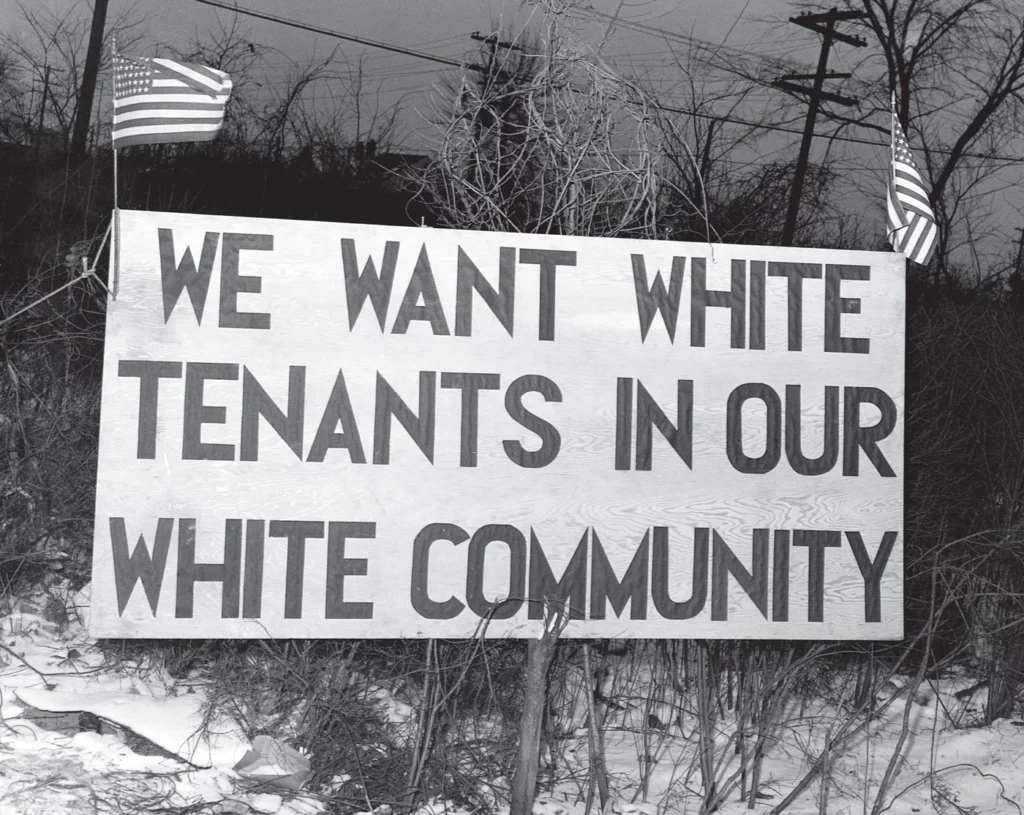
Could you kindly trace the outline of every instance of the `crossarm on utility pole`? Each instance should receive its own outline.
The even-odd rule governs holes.
[[[793,93],[808,95],[809,103],[800,149],[794,172],[794,177],[781,241],[784,246],[791,246],[794,237],[802,189],[807,170],[817,114],[822,100],[849,106],[859,103],[855,99],[824,91],[823,86],[825,79],[846,78],[849,74],[829,73],[827,69],[829,54],[834,41],[839,41],[861,47],[867,43],[861,38],[836,32],[836,22],[863,18],[863,12],[845,11],[840,12],[833,8],[828,12],[817,14],[807,14],[789,19],[793,23],[820,33],[823,37],[817,70],[813,75],[787,75],[773,82],[775,86]],[[813,84],[810,88],[795,84],[790,80],[813,79]]]

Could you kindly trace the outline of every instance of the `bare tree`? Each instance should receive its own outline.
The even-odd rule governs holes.
[[[617,75],[586,45],[559,31],[552,14],[544,41],[516,38],[520,50],[507,49],[489,54],[484,72],[464,73],[457,84],[442,92],[438,105],[436,159],[423,178],[422,194],[445,225],[467,228],[563,234],[635,237],[666,237],[664,211],[671,195],[686,194],[675,186],[664,112],[639,84]],[[704,212],[700,200],[690,202],[696,213]]]
[[[322,167],[335,167],[343,154],[350,163],[358,145],[372,141],[381,148],[394,141],[400,108],[398,104],[383,108],[378,88],[370,88],[364,74],[363,59],[351,63],[335,48],[325,59],[314,56],[297,62],[275,48],[255,42],[251,29],[235,14],[226,21],[218,16],[217,26],[195,34],[186,49],[172,51],[177,58],[224,70],[232,77],[233,89],[228,108],[223,139],[238,145],[255,146],[269,159],[277,162],[300,155]],[[282,57],[287,67],[286,77],[272,76],[267,59],[272,56]]]
[[[84,6],[75,6],[68,10],[59,11],[18,1],[18,5],[24,24],[22,37],[9,32],[0,36],[0,44],[9,55],[22,87],[22,94],[34,99],[30,83],[46,84],[47,103],[41,125],[38,129],[55,131],[64,147],[68,146],[78,110],[91,17]],[[133,5],[117,13],[106,29],[117,38],[119,50],[130,51],[141,39],[139,32],[143,19]],[[110,68],[112,57],[107,37],[100,60],[100,76]],[[38,112],[33,105],[22,106],[20,117],[29,125]],[[97,93],[98,102],[93,109],[102,109],[102,97],[109,94],[109,85],[104,89],[102,78]],[[33,132],[29,126],[27,133]]]
[[[346,60],[343,54],[335,54],[334,59],[335,69],[324,79],[331,91],[326,104],[315,105],[302,111],[302,125],[307,133],[306,141],[315,147],[349,143],[353,156],[364,160],[397,147],[401,141],[399,122],[402,110],[402,97],[385,104],[383,93],[383,81],[373,82],[366,74],[366,60],[363,55],[354,60]]]
[[[27,74],[8,51],[5,49],[0,52],[0,135],[6,142],[19,143],[26,141],[32,131],[32,77]]]
[[[715,240],[733,243],[778,244],[794,173],[794,161],[774,158],[764,143],[775,127],[786,126],[793,111],[786,105],[770,107],[757,97],[762,84],[752,78],[722,71],[707,72],[703,59],[673,49],[676,69],[681,78],[672,89],[672,107],[664,106],[663,126],[668,160],[672,163],[679,206],[674,214],[673,239],[701,240],[709,229]],[[797,232],[801,243],[836,246],[848,244],[841,229],[850,227],[851,218],[842,216],[831,203],[837,176],[827,155],[808,168]],[[693,202],[700,202],[707,218],[694,218]]]
[[[226,111],[224,130],[220,138],[232,143],[243,142],[252,136],[251,129],[258,107],[256,98],[262,85],[257,79],[271,48],[255,41],[250,26],[245,25],[240,15],[232,14],[226,22],[218,12],[215,26],[205,27],[201,33],[198,27],[184,49],[170,48],[170,52],[175,58],[185,62],[200,64],[227,72],[232,79],[232,91]]]
[[[795,129],[804,119],[804,102],[768,88],[781,73],[803,70],[791,60],[752,55],[749,50],[705,42],[683,33],[632,22],[617,15],[602,14],[577,0],[567,0],[560,18],[607,25],[604,35],[592,56],[609,71],[629,80],[658,112],[664,158],[671,166],[672,185],[660,213],[670,237],[682,240],[715,240],[736,243],[777,244],[794,175],[794,161],[779,154],[779,130]],[[841,210],[836,193],[840,179],[831,150],[809,167],[797,231],[799,243],[842,247],[862,245],[858,218]],[[620,31],[635,30],[660,39],[657,66],[638,58],[606,56]]]
[[[910,135],[923,172],[930,179],[932,201],[941,228],[934,264],[935,274],[950,276],[958,264],[979,271],[985,261],[975,253],[980,239],[994,232],[991,204],[999,190],[1019,182],[1019,174],[1007,175],[1011,162],[999,157],[1020,131],[1024,109],[1024,7],[1016,0],[844,0],[844,7],[865,13],[863,21],[871,48],[852,69],[862,109],[854,119],[827,112],[836,121],[866,126],[887,134],[891,91],[896,93],[899,119]],[[821,8],[822,3],[805,3],[806,7]]]

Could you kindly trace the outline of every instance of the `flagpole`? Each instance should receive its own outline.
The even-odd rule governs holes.
[[[890,137],[889,168],[886,180],[887,200],[887,235],[894,251],[902,251],[900,237],[901,232],[907,228],[906,220],[901,206],[895,196],[896,170],[895,166],[896,126],[896,106],[895,91],[891,90],[890,122]]]
[[[887,185],[891,196],[896,180],[895,151],[896,140],[895,136],[896,132],[897,114],[895,88],[891,92],[889,170]],[[901,251],[898,245],[901,234],[907,227],[905,223],[898,227],[893,226],[890,237],[894,250]],[[893,236],[897,237],[893,243]]]
[[[110,287],[112,298],[116,300],[118,288],[118,279],[120,240],[118,190],[118,152],[112,129],[113,167],[113,221],[111,249],[111,283]],[[116,97],[116,74],[117,70],[116,63],[117,54],[116,35],[112,37],[112,49],[114,61],[114,69],[112,73],[112,105]]]
[[[891,112],[890,135],[890,177],[895,179],[895,127],[894,125],[897,120],[896,105],[896,97],[894,89],[891,94]]]

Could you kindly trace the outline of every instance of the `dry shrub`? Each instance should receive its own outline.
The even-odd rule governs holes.
[[[34,585],[56,568],[80,587],[88,578],[92,539],[99,415],[99,372],[102,308],[96,284],[82,282],[0,326],[0,536],[4,543],[0,559],[0,596],[11,596],[28,585]],[[51,268],[34,286],[2,299],[0,313],[11,314],[36,302],[46,293],[82,270],[77,263],[89,247],[77,243],[68,254],[70,266]]]
[[[522,647],[517,641],[341,641],[285,640],[247,641],[133,640],[103,642],[109,665],[120,664],[123,670],[164,675],[184,686],[201,687],[207,696],[210,713],[226,714],[239,723],[248,739],[260,734],[271,735],[306,753],[314,771],[305,791],[323,799],[339,812],[368,810],[382,805],[410,809],[435,796],[486,812],[507,792],[506,779],[514,762],[518,713],[522,703]]]

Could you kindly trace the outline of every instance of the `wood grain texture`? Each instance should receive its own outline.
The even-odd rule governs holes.
[[[118,299],[108,304],[96,514],[93,633],[110,637],[458,637],[472,635],[483,621],[467,604],[467,594],[497,604],[512,590],[512,616],[487,622],[490,636],[536,636],[531,589],[544,584],[537,546],[557,583],[584,539],[586,562],[574,587],[587,602],[563,636],[806,639],[884,639],[902,636],[904,267],[895,254],[502,234],[122,211]],[[718,537],[748,570],[754,566],[756,530],[840,532],[838,547],[788,546],[786,614],[770,606],[778,575],[768,546],[768,609],[764,615],[733,573],[726,578],[725,619],[713,619],[713,546],[703,567],[709,595],[700,613],[682,621],[663,618],[650,600],[652,580],[664,581],[676,603],[691,597],[698,536]],[[704,346],[691,345],[693,259],[705,258],[707,290],[729,292],[735,261],[765,261],[763,351],[738,346],[730,308],[706,306]],[[670,424],[677,425],[679,380],[692,381],[692,468],[679,457],[657,426],[651,430],[650,471],[636,471],[638,382]],[[796,472],[786,449],[786,388],[800,385],[800,453],[809,460],[824,454],[825,388],[838,388],[837,463],[819,476]],[[632,255],[643,255],[649,290],[659,272],[667,290],[674,257],[686,258],[673,342],[657,309],[642,341]],[[888,531],[898,537],[876,581],[881,619],[869,622],[868,583],[846,533],[859,533],[872,559]],[[242,543],[241,614],[224,618],[239,603],[222,598],[227,529],[253,529]],[[616,470],[616,382],[632,379],[629,470]],[[142,581],[161,517],[173,526],[153,614]],[[654,528],[668,529],[668,573],[624,576],[643,545],[653,552]],[[791,350],[793,301],[785,264],[818,264],[823,275],[802,280],[800,351]],[[198,267],[208,233],[217,236],[201,324],[195,317],[189,263]],[[501,262],[506,274],[505,300],[491,296],[498,313],[464,280],[459,301],[460,250],[497,293]],[[730,429],[749,461],[777,448],[778,460],[768,473],[739,472],[727,453]],[[729,394],[752,382],[777,395],[781,412],[771,428],[768,401],[752,397],[730,418]],[[830,307],[843,337],[870,340],[869,353],[828,353]],[[375,276],[390,268],[390,298],[379,283],[360,300],[351,289],[372,256]],[[826,298],[828,269],[865,266],[871,279],[839,282],[840,300]],[[323,534],[299,541],[269,534],[272,521],[307,521]],[[461,543],[440,537],[424,545],[418,574],[415,542],[431,524],[464,533]],[[427,618],[412,603],[417,591],[437,608],[453,597],[454,616]],[[754,312],[748,277],[741,344],[749,345]],[[594,565],[595,533],[616,577],[612,582]],[[173,238],[174,267],[161,266],[160,229]],[[606,596],[606,619],[589,619],[594,591]],[[892,402],[889,414],[866,397],[874,388]],[[359,608],[370,617],[335,618],[338,609]],[[872,442],[870,426],[889,421],[885,437]],[[175,616],[190,591],[192,617]],[[177,279],[181,290],[171,303],[164,292]],[[385,465],[379,432],[389,425]],[[819,595],[823,620],[808,619]],[[342,240],[355,249],[346,271]],[[372,530],[374,535],[342,536],[343,529]],[[196,458],[196,451],[212,450],[223,459]],[[823,557],[821,583],[810,566]],[[140,393],[157,394],[141,411]],[[847,403],[860,405],[854,427]],[[468,433],[466,411],[477,414]]]

